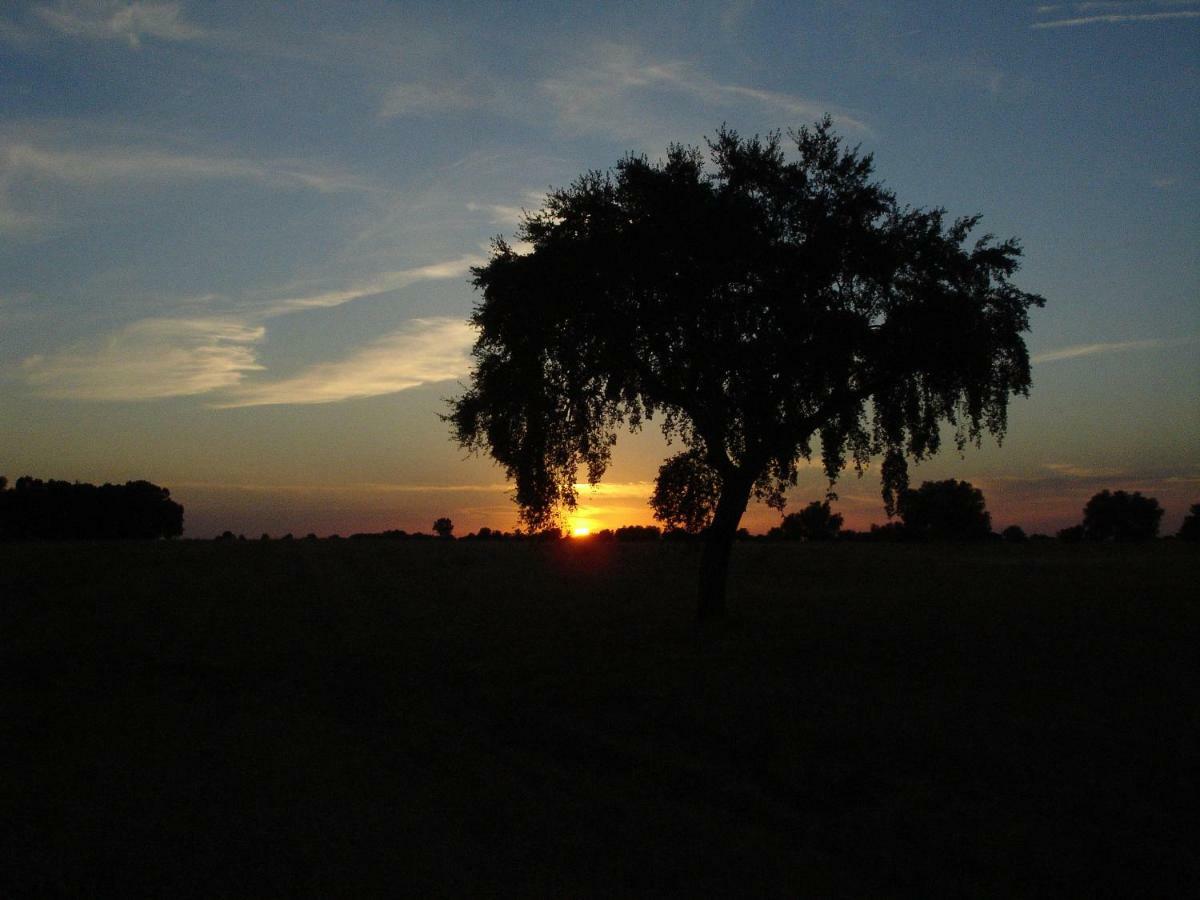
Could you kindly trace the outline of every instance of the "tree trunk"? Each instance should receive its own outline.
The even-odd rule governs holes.
[[[748,503],[754,479],[739,473],[725,480],[712,523],[706,533],[700,567],[700,577],[697,616],[700,621],[708,621],[722,618],[726,615],[726,593],[729,562],[738,526]]]

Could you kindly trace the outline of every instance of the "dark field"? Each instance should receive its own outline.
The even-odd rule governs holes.
[[[1196,835],[1184,827],[1197,801],[1200,554],[1192,547],[816,545],[742,544],[735,550],[729,623],[699,627],[691,621],[698,553],[685,545],[346,542],[0,546],[0,896],[560,895],[985,896],[1189,896],[1198,876]]]

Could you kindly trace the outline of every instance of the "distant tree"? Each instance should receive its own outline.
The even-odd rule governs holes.
[[[169,538],[179,536],[183,529],[183,507],[170,499],[170,491],[146,481],[131,481],[121,485],[107,483],[102,485],[54,480],[44,481],[28,476],[21,476],[13,488],[0,491],[0,540],[69,540]]]
[[[943,423],[952,424],[958,448],[1005,432],[1008,397],[1028,393],[1031,366],[1024,341],[1029,309],[1044,300],[1011,284],[1021,251],[1016,240],[971,239],[978,216],[948,221],[944,211],[904,207],[873,175],[873,158],[843,145],[827,119],[791,134],[797,158],[789,162],[778,133],[747,139],[723,127],[704,152],[674,144],[661,162],[628,155],[609,173],[589,171],[524,218],[517,234],[524,248],[496,240],[490,262],[472,271],[483,297],[472,318],[479,331],[470,386],[452,405],[448,418],[462,447],[491,454],[514,480],[523,522],[539,528],[576,504],[580,469],[593,485],[605,475],[618,430],[661,414],[663,431],[685,447],[684,485],[719,484],[701,562],[698,614],[703,618],[722,615],[732,542],[751,496],[779,508],[802,463],[818,452],[831,484],[850,461],[860,474],[872,457],[881,456],[883,495],[890,514],[907,481],[907,459],[924,459],[940,449]]]
[[[900,516],[908,533],[913,537],[943,540],[967,540],[987,538],[991,533],[990,515],[986,510],[982,492],[967,482],[950,479],[945,481],[925,482],[917,489],[906,489],[900,495],[898,505]]]
[[[691,534],[698,534],[711,524],[721,491],[721,482],[715,470],[708,466],[699,452],[694,450],[678,454],[666,460],[660,468],[650,502],[656,520],[663,522],[670,529],[676,529]]]
[[[1090,499],[1084,509],[1083,536],[1090,541],[1138,541],[1152,539],[1157,535],[1164,511],[1155,498],[1145,497],[1138,492],[1128,493],[1119,490],[1115,492],[1105,490]]]
[[[1180,540],[1195,542],[1200,540],[1200,503],[1191,505],[1189,512],[1184,518],[1177,535]]]
[[[448,539],[452,537],[454,527],[452,521],[447,517],[440,517],[433,522],[432,529],[439,538]]]
[[[863,536],[865,540],[872,542],[884,542],[888,543],[905,541],[909,539],[910,533],[906,527],[900,522],[890,522],[884,525],[872,524],[867,534]]]
[[[831,512],[830,501],[812,501],[801,511],[785,515],[779,527],[779,537],[788,540],[817,541],[828,541],[837,538],[843,522],[843,516]]]
[[[1074,544],[1082,541],[1084,537],[1084,529],[1082,525],[1075,525],[1062,529],[1057,532],[1057,537],[1061,542]]]
[[[1028,538],[1024,529],[1019,526],[1014,524],[1007,527],[1001,533],[1001,537],[1006,541],[1012,543],[1021,543],[1026,542]]]
[[[620,526],[615,531],[615,540],[625,542],[650,542],[659,540],[662,531],[656,526]]]

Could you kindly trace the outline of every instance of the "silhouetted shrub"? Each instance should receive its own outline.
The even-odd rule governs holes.
[[[1086,539],[1094,541],[1139,541],[1151,539],[1157,535],[1164,512],[1156,499],[1142,496],[1139,492],[1127,493],[1123,491],[1110,492],[1106,490],[1090,498],[1084,509],[1083,532]]]
[[[616,540],[626,542],[657,541],[661,535],[660,529],[655,526],[623,526],[616,529],[615,534]]]
[[[1057,536],[1059,540],[1065,543],[1078,543],[1082,541],[1084,537],[1084,530],[1082,525],[1076,525],[1062,529],[1057,532]]]
[[[454,527],[452,521],[447,517],[440,517],[433,522],[432,530],[439,538],[448,539],[452,537]]]
[[[1004,529],[1000,536],[1007,542],[1014,543],[1021,543],[1026,542],[1028,538],[1024,530],[1018,525],[1013,524]]]
[[[0,540],[66,540],[171,538],[183,533],[183,507],[170,499],[170,491],[146,481],[131,481],[123,485],[105,484],[98,487],[91,484],[51,480],[46,481],[25,476],[18,479],[14,487],[0,491]]]
[[[1176,536],[1181,540],[1192,542],[1200,541],[1200,503],[1191,505],[1188,515],[1186,515]]]
[[[826,541],[836,539],[841,529],[843,518],[840,514],[832,513],[829,501],[813,501],[800,511],[784,516],[778,529],[777,537],[785,540]]]
[[[702,451],[694,449],[676,455],[666,460],[660,468],[650,502],[656,520],[663,522],[669,533],[674,530],[697,535],[710,525],[720,495],[721,483],[718,474],[704,460]]]
[[[990,515],[986,510],[982,492],[967,482],[950,479],[945,481],[925,482],[917,489],[905,489],[899,496],[898,511],[907,531],[912,537],[942,540],[975,540],[988,538],[991,533]]]
[[[864,536],[867,541],[896,542],[909,540],[911,535],[908,529],[901,523],[892,522],[882,525],[872,524],[868,534]]]

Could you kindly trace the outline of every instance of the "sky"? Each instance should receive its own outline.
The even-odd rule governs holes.
[[[983,216],[983,230],[1021,239],[1026,254],[1016,284],[1047,299],[1026,337],[1035,361],[1031,397],[1013,399],[1006,441],[942,455],[912,470],[913,481],[962,478],[983,489],[995,526],[1049,532],[1080,521],[1083,504],[1100,489],[1138,490],[1160,499],[1173,532],[1200,488],[1200,2],[962,3],[386,3],[58,2],[0,5],[0,474],[97,482],[145,478],[168,487],[185,508],[185,535],[429,530],[435,516],[450,515],[458,533],[517,524],[503,470],[454,446],[441,415],[469,376],[471,268],[550,190],[633,152],[659,157],[671,141],[698,145],[724,122],[745,134],[798,127],[828,113],[846,140],[875,155],[877,175],[907,204]],[[574,524],[595,528],[650,523],[650,483],[668,450],[654,429],[623,437],[599,491],[584,490]],[[860,480],[848,472],[836,488],[848,528],[885,521],[876,466]],[[791,511],[825,494],[825,479],[814,466],[789,494]],[[754,532],[776,525],[779,513],[755,505],[743,521]]]

